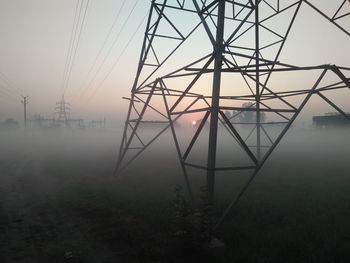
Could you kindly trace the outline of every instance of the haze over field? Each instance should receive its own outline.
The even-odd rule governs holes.
[[[121,135],[121,130],[110,129],[97,131],[89,130],[63,130],[48,129],[32,131],[1,131],[0,178],[0,252],[4,262],[46,262],[51,261],[64,262],[69,258],[86,262],[113,262],[117,259],[128,262],[143,262],[149,258],[166,260],[179,243],[172,244],[174,215],[173,204],[175,197],[174,190],[176,185],[183,185],[183,177],[170,134],[166,134],[143,155],[119,178],[111,176],[116,162],[116,150],[120,142],[115,138]],[[234,259],[255,263],[257,258],[265,257],[274,263],[286,258],[291,259],[299,258],[303,262],[312,262],[310,258],[326,258],[345,263],[349,255],[347,247],[350,232],[349,217],[350,183],[348,158],[350,151],[347,129],[320,130],[295,128],[288,133],[285,140],[281,143],[237,207],[228,218],[220,231],[228,247],[236,248],[241,253],[227,253],[214,256],[222,262],[230,262]],[[216,198],[219,212],[235,195],[248,176],[244,173],[224,173],[217,173]],[[191,180],[196,191],[204,182],[203,173],[191,173]],[[232,142],[226,139],[222,142],[226,145],[224,159],[231,159],[236,151],[227,146]],[[203,157],[204,149],[196,149],[197,157]],[[175,254],[183,262],[192,262],[180,258],[183,253]],[[207,257],[207,262],[216,262]]]

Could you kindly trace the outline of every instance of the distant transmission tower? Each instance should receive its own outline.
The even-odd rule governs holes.
[[[65,127],[70,127],[69,118],[70,108],[70,104],[65,101],[64,96],[63,94],[62,97],[60,101],[56,103],[55,112],[57,115],[57,122],[62,123],[63,123]]]
[[[206,187],[209,201],[213,203],[216,174],[221,171],[251,171],[250,177],[226,210],[218,225],[238,201],[312,96],[317,95],[342,115],[349,120],[349,116],[328,96],[341,91],[350,91],[350,68],[336,65],[293,65],[280,60],[281,54],[298,15],[303,8],[308,8],[325,19],[346,35],[350,37],[350,0],[332,1],[337,6],[331,14],[322,11],[317,5],[318,1],[298,0],[279,1],[275,0],[152,0],[136,76],[131,91],[130,101],[115,173],[120,173],[155,141],[161,134],[170,129],[181,165],[188,191],[192,196],[192,191],[189,174],[189,167],[201,170],[206,174]],[[243,157],[232,155],[232,165],[221,166],[218,153],[219,147],[218,141],[224,132],[230,135],[233,143],[241,150]],[[191,115],[200,116],[199,124],[194,127],[194,135],[184,144],[180,138],[177,123],[181,119],[187,119]],[[191,155],[200,138],[207,137],[207,155],[201,164],[196,158],[192,162]],[[314,78],[312,84],[290,83],[286,79],[298,80],[299,73],[304,74],[310,72],[309,77]],[[150,137],[144,132],[149,125],[159,127],[162,123],[164,127]],[[176,56],[186,43],[192,48],[192,53],[188,52],[186,56]],[[183,61],[189,61],[189,56],[191,61],[171,70],[165,70],[164,67]],[[253,119],[249,122],[239,121],[239,116],[252,112]],[[202,56],[198,56],[197,49],[208,44],[208,52]],[[198,32],[202,32],[204,37],[198,39]],[[209,132],[203,129],[209,122]]]

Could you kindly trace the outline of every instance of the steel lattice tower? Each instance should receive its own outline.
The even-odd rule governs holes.
[[[208,197],[211,203],[214,197],[215,175],[217,171],[231,171],[250,170],[251,175],[242,189],[230,204],[219,223],[238,201],[312,96],[317,95],[350,121],[349,115],[327,96],[329,92],[350,90],[350,68],[331,64],[302,66],[281,62],[280,57],[300,10],[306,7],[330,22],[335,29],[350,37],[349,9],[350,0],[340,0],[337,9],[331,14],[326,13],[307,0],[174,0],[152,0],[138,67],[130,98],[125,98],[130,101],[116,169],[117,174],[124,169],[164,132],[170,128],[190,196],[192,191],[188,173],[188,167],[200,169],[206,173]],[[200,42],[208,44],[211,48],[207,54],[197,58],[194,51],[192,62],[184,64],[171,72],[162,72],[164,65],[176,57],[179,49],[188,42],[194,41],[192,47],[196,49],[197,42],[190,39],[198,30],[202,30],[206,36]],[[241,165],[219,166],[217,160],[218,134],[219,130],[224,130],[230,134],[232,139],[242,150],[248,161]],[[279,86],[270,82],[275,75],[294,74],[299,72],[307,72],[318,75],[311,86],[293,89]],[[202,118],[190,140],[185,147],[181,147],[176,124],[179,119],[190,114],[201,114]],[[205,166],[188,161],[192,151],[203,131],[209,121],[208,152]],[[150,137],[143,137],[144,124],[151,125],[164,124],[164,128]],[[248,113],[254,117],[252,122],[239,122],[239,116]],[[197,19],[195,23],[188,22],[186,27],[179,25],[185,16]],[[209,76],[211,81],[210,87],[203,89],[200,81]],[[277,125],[281,128],[277,134],[271,134],[268,127]],[[239,77],[242,82],[224,81],[227,76]],[[159,40],[168,41],[167,50],[156,44]],[[250,131],[246,136],[240,127],[245,127]],[[266,121],[266,115],[274,121]],[[234,114],[225,114],[226,110]]]
[[[69,122],[70,104],[65,101],[64,95],[62,95],[62,97],[60,101],[56,103],[55,112],[58,116],[56,121],[60,122],[64,123],[65,127],[69,127],[70,126]]]

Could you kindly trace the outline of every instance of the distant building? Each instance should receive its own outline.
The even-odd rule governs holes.
[[[234,123],[251,124],[255,124],[257,121],[257,114],[255,110],[256,109],[256,105],[252,102],[242,103],[242,110],[235,110],[231,113],[228,111],[225,112],[225,115]],[[260,112],[260,122],[264,122],[266,119],[266,113],[264,112]],[[250,110],[243,110],[245,109],[252,109]]]
[[[326,113],[325,115],[321,116],[313,116],[313,125],[317,127],[322,127],[341,126],[350,126],[350,121],[343,116],[343,115],[336,113]],[[350,113],[347,113],[347,115],[350,119]]]

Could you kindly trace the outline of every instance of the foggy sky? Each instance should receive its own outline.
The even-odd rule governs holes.
[[[3,95],[0,96],[0,121],[10,117],[22,120],[22,108],[19,97],[21,94],[30,96],[30,102],[28,106],[29,116],[36,113],[52,117],[55,104],[61,94],[66,57],[73,23],[76,1],[72,0],[0,0],[0,70],[11,83],[11,88],[7,83],[0,79],[0,86],[5,86],[10,92],[11,99]],[[86,96],[84,98],[80,91],[86,87],[84,80],[122,3],[122,0],[90,0],[85,27],[82,32],[81,38],[66,95],[66,99],[72,104],[72,115],[76,116],[96,118],[107,118],[115,120],[122,120],[125,115],[127,104],[121,97],[128,96],[136,69],[145,23],[141,26],[130,45],[111,74],[92,98],[88,99],[115,62],[138,25],[149,9],[150,1],[139,1],[128,24],[120,34],[120,38]],[[303,6],[289,39],[281,56],[286,62],[304,65],[315,65],[328,63],[349,66],[350,56],[349,47],[350,39],[308,7]],[[136,0],[127,1],[111,37],[102,54],[106,54]],[[311,106],[306,109],[308,116],[316,112],[325,112],[330,109],[318,100],[314,100]],[[313,1],[324,10],[330,13],[342,1]],[[337,103],[346,104],[346,98],[338,98]],[[199,45],[201,40],[197,39],[194,46]],[[345,111],[350,111],[348,107]]]

